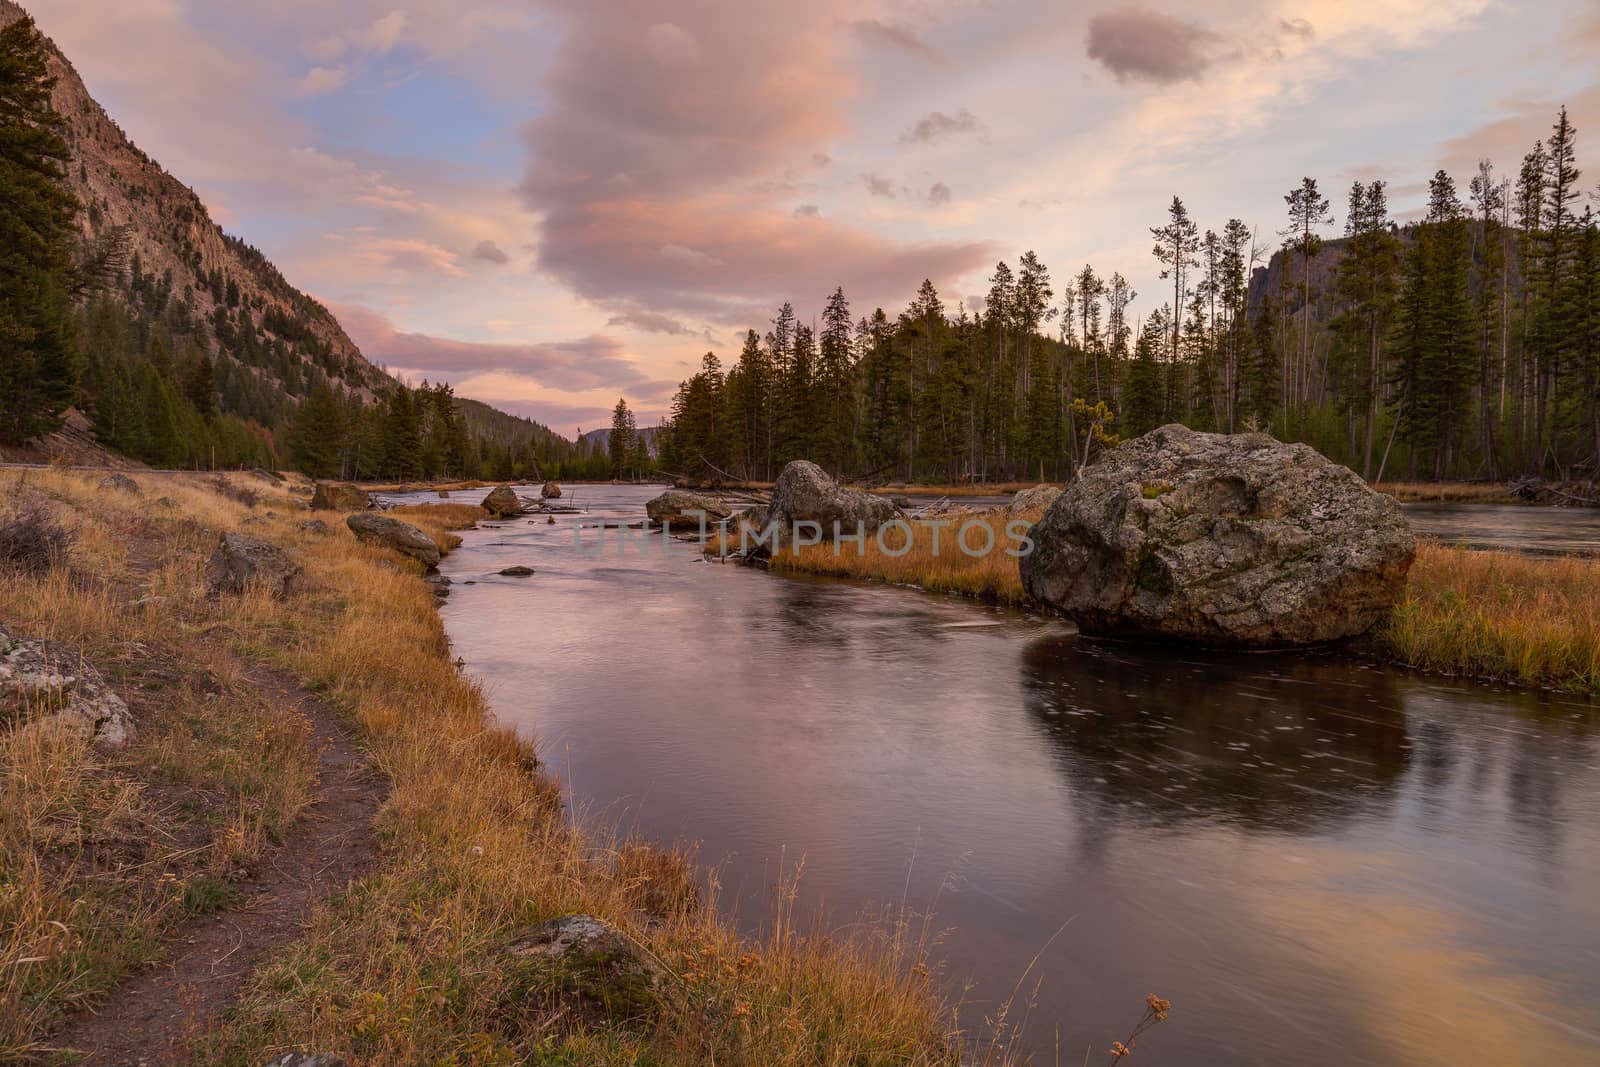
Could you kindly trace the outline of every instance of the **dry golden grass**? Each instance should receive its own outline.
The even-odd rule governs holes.
[[[1600,560],[1532,558],[1497,552],[1477,552],[1424,543],[1419,548],[1405,598],[1379,632],[1396,659],[1424,669],[1600,695]]]
[[[752,942],[734,933],[685,856],[577,828],[525,742],[490,724],[482,692],[457,672],[430,594],[416,576],[376,565],[394,557],[336,530],[334,537],[302,533],[287,497],[269,495],[253,512],[202,487],[161,485],[178,506],[158,507],[149,497],[99,502],[89,483],[53,473],[42,488],[79,529],[72,567],[92,575],[106,551],[105,594],[69,596],[65,578],[0,582],[0,611],[19,633],[45,632],[80,643],[101,663],[120,645],[162,649],[188,670],[197,656],[225,688],[232,683],[222,663],[207,659],[202,641],[263,657],[305,679],[356,723],[391,789],[378,823],[384,851],[378,869],[317,915],[307,936],[262,966],[224,1027],[194,1039],[194,1062],[254,1065],[289,1047],[328,1049],[369,1067],[422,1064],[958,1064],[954,1014],[926,960],[934,938],[926,922],[899,914],[839,937],[802,932],[792,913],[793,889],[778,895],[766,935]],[[0,1059],[23,1054],[63,1014],[106,992],[120,975],[151,960],[197,874],[162,878],[176,858],[62,877],[91,842],[158,838],[164,817],[152,790],[249,779],[250,806],[218,806],[192,868],[215,877],[294,812],[305,794],[288,783],[273,794],[262,777],[308,782],[291,723],[277,736],[234,704],[187,710],[174,699],[163,730],[113,758],[84,746],[48,748],[12,733],[0,737],[0,848],[8,878],[0,897],[0,960],[39,959],[0,974]],[[579,1011],[554,988],[530,997],[526,970],[495,952],[516,930],[572,912],[609,919],[666,968],[669,987],[615,1016]],[[269,510],[280,514],[249,529],[291,547],[307,570],[303,590],[284,603],[257,595],[219,603],[205,598],[199,580],[216,533]],[[447,527],[473,517],[455,509],[401,513],[449,544]],[[1002,1030],[977,1051],[983,1063],[1009,1063]],[[166,598],[138,613],[118,609],[131,590]],[[187,711],[204,710],[218,735],[204,736]],[[160,557],[139,559],[144,536],[154,535]]]
[[[1512,495],[1503,483],[1424,482],[1420,483],[1400,482],[1374,483],[1372,489],[1389,495],[1402,502],[1458,502],[1500,504],[1515,504],[1523,502]]]
[[[1020,535],[1039,517],[1034,515],[1007,518],[995,515],[952,516],[948,525],[938,529],[938,552],[935,551],[935,527],[922,522],[912,523],[912,538],[908,551],[903,528],[887,529],[883,543],[891,550],[887,553],[870,537],[864,551],[849,540],[837,545],[829,542],[775,553],[770,560],[771,569],[780,573],[803,573],[872,580],[913,586],[931,592],[968,596],[995,603],[1021,606],[1029,601],[1021,586],[1018,559],[1005,550],[1021,547]],[[956,538],[967,523],[976,524],[966,535],[968,545],[976,552],[992,541],[994,549],[975,558],[961,550]]]
[[[16,637],[49,637],[81,651],[128,700],[141,731],[134,746],[107,754],[79,738],[29,727],[36,709],[22,708],[0,733],[0,1062],[28,1057],[62,1017],[108,992],[122,975],[157,958],[161,935],[192,910],[231,894],[231,882],[295,817],[311,797],[313,759],[303,722],[288,720],[256,695],[227,647],[246,638],[251,600],[219,607],[204,600],[203,561],[214,540],[195,521],[237,526],[250,512],[189,480],[146,478],[142,497],[96,492],[89,477],[52,471],[0,475],[0,510],[42,502],[74,535],[66,558],[47,573],[0,572],[0,615]]]

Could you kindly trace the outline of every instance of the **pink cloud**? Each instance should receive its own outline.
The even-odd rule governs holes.
[[[898,299],[931,274],[937,281],[976,268],[993,257],[984,242],[907,244],[829,219],[796,218],[788,174],[821,156],[847,129],[844,112],[857,87],[847,38],[836,31],[849,5],[840,0],[802,7],[777,0],[708,5],[674,12],[672,23],[660,23],[658,6],[637,0],[594,6],[573,1],[559,3],[566,33],[547,83],[549,106],[526,130],[533,159],[521,187],[526,204],[544,218],[538,265],[588,300],[730,320],[780,298],[819,296],[842,284],[860,300]]]
[[[644,375],[620,340],[605,336],[592,336],[570,341],[526,344],[469,342],[398,330],[388,318],[368,308],[351,305],[334,305],[332,310],[366,356],[375,362],[438,379],[451,380],[500,372],[515,375],[530,384],[557,391],[576,392],[597,389],[635,389],[652,396],[659,392],[658,385]]]

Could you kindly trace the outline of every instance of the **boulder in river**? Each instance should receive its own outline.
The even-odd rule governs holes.
[[[1035,548],[1021,560],[1021,578],[1028,594],[1065,612],[1085,633],[1174,639],[1221,646],[1282,647],[1323,643],[1361,634],[1382,618],[1401,595],[1416,543],[1398,504],[1304,444],[1286,445],[1264,434],[1213,435],[1170,424],[1107,452],[1087,468],[1029,532]]]
[[[0,625],[0,723],[9,728],[12,720],[24,718],[58,727],[92,738],[99,745],[112,748],[124,746],[134,735],[134,722],[126,704],[81,653],[66,645],[46,639],[14,637]]]
[[[553,481],[548,481],[542,486],[540,495],[542,499],[558,499],[562,497],[562,490],[560,485]]]
[[[670,489],[648,502],[646,506],[647,516],[652,522],[678,529],[699,529],[702,523],[709,529],[733,515],[733,510],[725,501],[713,496],[677,489]]]
[[[483,500],[481,506],[495,518],[507,518],[519,515],[524,511],[522,502],[510,485],[500,485],[490,492]]]
[[[369,512],[350,515],[346,521],[349,528],[362,541],[392,549],[419,561],[429,568],[437,565],[441,557],[438,546],[429,536],[416,526],[394,518]]]
[[[776,526],[779,544],[787,543],[795,535],[797,523],[815,523],[823,539],[832,539],[836,524],[841,534],[853,536],[859,531],[871,536],[881,526],[897,517],[899,512],[891,501],[871,493],[841,487],[816,464],[806,460],[797,460],[786,465],[774,486],[768,516],[769,525]]]
[[[273,597],[281,599],[287,595],[302,572],[302,568],[282,549],[273,543],[230,531],[221,535],[218,545],[208,563],[207,580],[210,594],[241,594],[251,585],[263,586]]]
[[[313,510],[355,511],[369,509],[371,502],[368,493],[356,486],[342,483],[326,482],[318,482],[315,487],[311,504]]]
[[[1006,504],[1002,506],[1001,511],[1007,517],[1042,514],[1046,510],[1063,494],[1063,488],[1053,485],[1041,484],[1031,488],[1020,491]]]
[[[501,576],[516,577],[523,577],[532,576],[535,572],[534,568],[524,565],[516,565],[502,569],[498,572]]]

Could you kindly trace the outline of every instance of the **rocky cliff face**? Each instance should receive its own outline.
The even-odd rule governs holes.
[[[297,379],[303,382],[312,363],[333,382],[368,397],[384,389],[389,378],[366,359],[327,309],[291,285],[259,251],[226,234],[213,222],[200,198],[136,146],[93,98],[66,57],[54,47],[50,65],[58,80],[53,96],[55,109],[67,120],[66,139],[74,154],[68,181],[83,207],[79,222],[86,236],[96,236],[121,226],[127,233],[129,264],[119,296],[146,306],[186,302],[194,319],[215,325],[221,309],[232,330],[247,313],[266,348],[283,351],[287,359],[300,364]],[[22,17],[25,11],[11,0],[0,0],[0,28]],[[272,378],[273,367],[252,367],[251,373]]]

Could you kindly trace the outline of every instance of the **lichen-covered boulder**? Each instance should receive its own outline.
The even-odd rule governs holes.
[[[501,1013],[514,1015],[523,1010],[547,1007],[553,1002],[591,1021],[622,1022],[646,1018],[658,1011],[668,984],[665,969],[631,938],[604,921],[584,914],[554,919],[512,938],[502,953],[501,967],[508,974]]]
[[[371,512],[362,512],[348,516],[346,524],[359,540],[398,551],[417,560],[430,568],[438,564],[441,554],[437,544],[419,528],[401,520]]]
[[[134,735],[134,722],[125,702],[109,686],[93,666],[85,662],[79,652],[63,644],[43,639],[14,637],[0,625],[0,725],[23,719],[63,728],[91,738],[98,744],[110,748],[123,747]]]
[[[285,551],[275,544],[230,531],[221,535],[218,545],[209,561],[207,574],[208,588],[212,595],[242,593],[253,584],[262,586],[278,599],[286,596],[302,572],[300,565],[293,561]]]
[[[1021,579],[1028,594],[1063,611],[1086,633],[1175,639],[1223,646],[1284,647],[1333,641],[1362,633],[1382,618],[1401,594],[1415,551],[1414,537],[1394,499],[1370,490],[1358,476],[1304,445],[1286,445],[1264,434],[1213,435],[1170,424],[1110,451],[1088,467],[1029,532],[1035,548],[1021,560]]]
[[[298,528],[305,533],[321,536],[331,535],[333,530],[327,523],[320,519],[312,519],[300,522]]]
[[[315,487],[311,504],[313,510],[355,511],[368,509],[372,504],[368,493],[356,486],[341,483],[319,482]]]
[[[836,524],[841,535],[854,536],[858,531],[870,536],[900,513],[891,501],[870,493],[841,487],[818,466],[810,461],[798,460],[786,465],[774,486],[768,517],[769,526],[776,526],[776,536],[780,545],[788,543],[794,536],[797,523],[815,523],[823,540],[832,539]]]
[[[646,504],[647,515],[650,521],[673,528],[699,529],[703,522],[708,529],[713,528],[722,520],[729,518],[734,510],[725,502],[717,497],[671,488]]]
[[[507,518],[520,515],[524,509],[521,501],[513,489],[508,485],[500,485],[490,492],[483,500],[481,506],[496,518]]]
[[[333,1054],[296,1052],[281,1054],[267,1063],[265,1067],[347,1067],[347,1062],[342,1058]]]
[[[1058,500],[1063,492],[1062,488],[1052,485],[1042,484],[1020,491],[1000,509],[1006,517],[1041,514]]]
[[[562,497],[562,490],[559,484],[553,481],[548,481],[541,487],[541,498],[546,499],[558,499]]]

